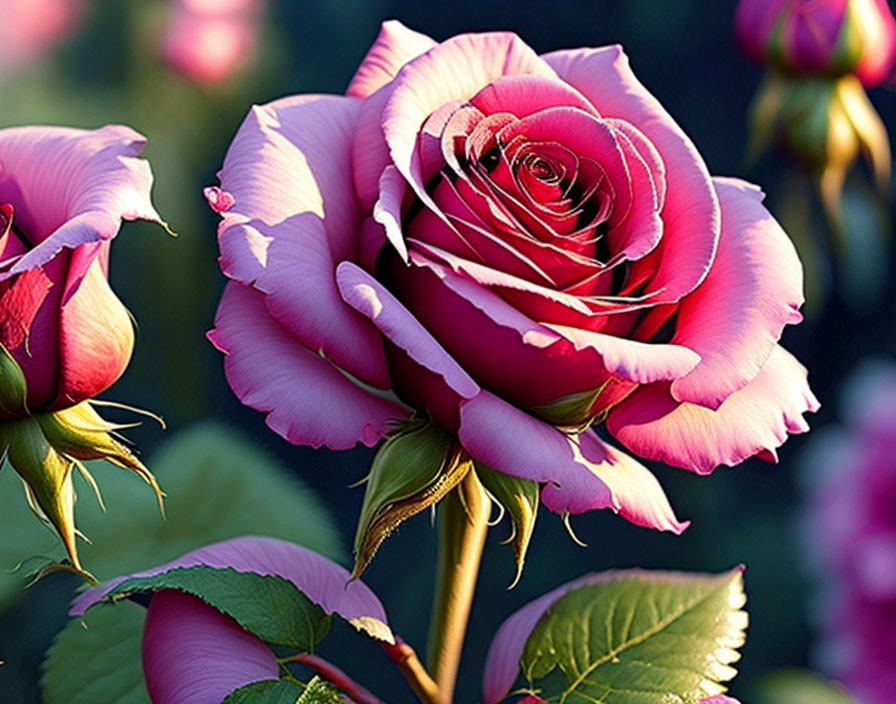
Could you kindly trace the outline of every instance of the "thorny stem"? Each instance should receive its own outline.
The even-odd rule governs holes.
[[[343,671],[319,656],[307,654],[297,654],[282,662],[296,662],[307,666],[314,670],[357,704],[385,704],[383,701],[355,682]]]
[[[437,704],[449,704],[452,700],[463,643],[488,526],[490,502],[473,470],[440,504],[440,545],[428,651],[428,667],[438,687]]]

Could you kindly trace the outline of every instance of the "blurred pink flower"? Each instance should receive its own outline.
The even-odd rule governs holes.
[[[58,42],[66,38],[74,32],[82,16],[84,4],[83,0],[0,0],[0,68],[22,65],[35,60],[48,51]]]
[[[864,704],[892,704],[896,685],[896,363],[868,363],[848,382],[843,412],[847,426],[818,436],[806,451],[804,464],[813,481],[805,531],[816,569],[826,585],[819,614],[822,631],[821,664]]]
[[[735,17],[735,29],[738,40],[745,53],[758,63],[771,63],[788,72],[836,75],[855,73],[866,86],[878,85],[890,74],[896,61],[896,22],[885,0],[740,0]]]
[[[173,15],[163,47],[164,57],[172,67],[189,79],[198,83],[211,84],[226,80],[244,65],[255,51],[260,30],[260,15],[267,0],[174,0]]]

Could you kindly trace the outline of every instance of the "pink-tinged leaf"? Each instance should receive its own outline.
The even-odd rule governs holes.
[[[266,679],[276,679],[279,675],[279,666],[273,652],[257,637],[242,628],[237,622],[195,596],[174,590],[163,590],[153,595],[146,615],[142,648],[143,666],[147,689],[153,704],[219,704],[230,692],[249,683]]]
[[[189,552],[165,564],[132,574],[114,578],[103,584],[89,589],[77,598],[69,612],[70,616],[80,616],[89,608],[100,601],[118,585],[129,579],[154,576],[175,569],[203,565],[218,569],[230,568],[236,571],[279,576],[291,582],[307,597],[328,613],[336,613],[360,630],[364,630],[372,636],[390,643],[394,641],[383,607],[376,595],[360,580],[350,581],[349,571],[328,559],[304,547],[274,538],[245,536],[209,545]]]
[[[237,397],[247,405],[268,414],[266,422],[276,432],[294,444],[305,444],[317,447],[324,445],[332,449],[347,449],[360,442],[373,447],[388,431],[393,421],[407,418],[411,413],[396,400],[382,396],[351,378],[331,362],[294,339],[268,312],[264,294],[232,281],[225,289],[209,339],[226,355],[224,362],[225,374]]]
[[[786,439],[789,433],[801,433],[809,430],[802,414],[816,411],[819,405],[808,386],[806,369],[781,346],[775,346],[758,375],[750,383],[728,397],[716,411],[694,404],[677,402],[671,396],[668,382],[641,386],[610,412],[606,423],[610,433],[635,454],[645,458],[658,460],[702,474],[708,474],[720,464],[733,466],[754,455],[775,458],[774,452]]]
[[[359,224],[350,167],[350,146],[360,101],[349,97],[304,95],[285,98],[266,105],[253,107],[229,148],[220,176],[222,189],[231,194],[234,201],[219,225],[220,267],[227,276],[266,294],[268,311],[285,330],[309,349],[320,351],[348,372],[376,388],[388,388],[388,375],[379,335],[374,327],[342,302],[335,284],[335,268],[340,261],[355,259]]]
[[[354,75],[346,91],[347,95],[364,99],[393,79],[404,64],[435,46],[436,42],[426,35],[410,29],[397,20],[389,20],[382,23],[379,33]]]
[[[802,303],[802,267],[790,240],[762,203],[763,193],[757,188],[740,180],[715,178],[714,183],[722,207],[722,230],[717,254],[709,274],[701,286],[681,302],[673,343],[684,345],[696,351],[703,358],[693,371],[672,383],[671,392],[675,399],[717,409],[727,397],[750,382],[759,372],[778,340],[785,325],[801,322],[799,308]]]

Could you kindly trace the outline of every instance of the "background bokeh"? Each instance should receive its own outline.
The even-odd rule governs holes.
[[[217,85],[196,85],[167,67],[158,55],[170,3],[132,0],[88,1],[79,30],[41,60],[2,69],[0,76],[0,126],[52,123],[94,128],[109,122],[127,123],[149,138],[145,154],[155,173],[154,202],[177,237],[145,223],[125,224],[112,249],[111,282],[138,323],[137,346],[128,372],[103,398],[148,408],[166,418],[167,432],[149,423],[128,433],[146,457],[170,435],[202,419],[217,419],[238,428],[313,488],[332,513],[347,557],[364,489],[347,487],[365,475],[372,453],[363,449],[340,453],[292,447],[265,428],[262,415],[240,406],[224,381],[220,356],[205,339],[225,280],[216,269],[215,215],[202,200],[201,187],[213,184],[228,144],[249,107],[293,92],[342,92],[384,18],[394,18],[439,40],[463,31],[513,29],[539,52],[568,47],[622,43],[637,74],[693,139],[713,174],[742,176],[763,185],[772,211],[800,241],[808,272],[806,322],[785,332],[783,343],[806,365],[823,410],[809,419],[814,428],[835,421],[838,385],[863,356],[896,353],[891,249],[876,224],[855,207],[853,246],[845,262],[834,263],[828,252],[826,227],[807,183],[783,156],[771,155],[752,168],[745,165],[746,109],[761,72],[738,53],[731,32],[734,1],[602,0],[429,3],[415,0],[334,0],[312,3],[279,0],[267,8],[255,58],[241,72]],[[482,664],[492,633],[508,614],[535,596],[585,572],[627,566],[720,571],[745,562],[751,624],[733,692],[748,702],[758,677],[778,667],[810,663],[812,591],[794,530],[801,504],[794,460],[805,438],[796,437],[783,446],[778,466],[754,460],[705,478],[657,465],[656,472],[679,516],[693,522],[681,538],[640,529],[605,511],[572,519],[574,530],[589,547],[576,547],[555,515],[541,513],[523,577],[516,589],[506,591],[514,572],[512,549],[498,544],[510,532],[506,522],[490,532],[461,668],[458,701],[477,701]],[[76,579],[54,574],[0,610],[0,701],[7,704],[39,702],[39,662],[62,625]],[[425,514],[408,521],[383,546],[364,578],[383,600],[395,631],[424,652],[434,566],[435,532]],[[322,650],[337,653],[344,668],[389,702],[412,702],[412,695],[375,648],[344,628]],[[896,139],[896,91],[883,87],[872,92],[873,102]],[[864,197],[854,183],[847,192],[847,205]],[[146,490],[133,478],[134,491]]]

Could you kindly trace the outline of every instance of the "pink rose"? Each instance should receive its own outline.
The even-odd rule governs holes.
[[[163,47],[164,57],[171,66],[193,82],[209,84],[224,81],[245,64],[255,50],[258,41],[260,13],[265,3],[261,0],[174,0],[173,15]]]
[[[224,354],[227,380],[243,403],[266,413],[269,426],[293,443],[344,449],[360,441],[370,447],[413,412],[428,416],[454,434],[471,457],[504,473],[544,483],[544,504],[558,512],[611,508],[639,525],[682,531],[656,479],[636,460],[604,442],[593,429],[601,422],[629,451],[703,473],[757,454],[769,459],[788,434],[807,430],[801,413],[817,408],[802,366],[776,343],[785,325],[800,321],[801,267],[789,239],[762,205],[760,189],[738,180],[711,178],[693,143],[634,76],[620,47],[568,50],[538,56],[513,33],[465,34],[439,44],[394,22],[386,22],[343,96],[294,96],[252,109],[232,143],[210,201],[222,215],[219,232],[221,270],[232,280],[225,290],[210,338]]]
[[[891,73],[896,62],[896,22],[885,0],[739,0],[735,18],[735,31],[742,48],[755,62],[776,64],[787,72],[839,75],[854,72],[867,87],[879,84]]]
[[[104,391],[122,375],[132,352],[133,330],[127,311],[107,283],[109,246],[123,219],[160,220],[149,199],[152,178],[148,163],[137,158],[146,141],[127,127],[110,126],[93,131],[51,127],[23,127],[0,130],[0,342],[25,373],[28,412],[55,411],[71,407]],[[18,415],[17,410],[0,408],[0,420]]]

